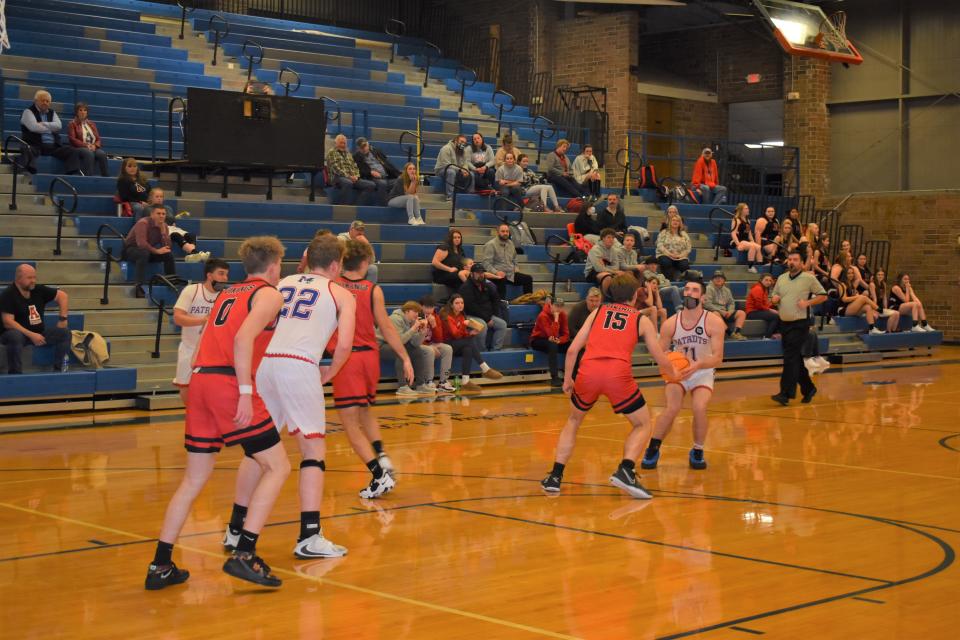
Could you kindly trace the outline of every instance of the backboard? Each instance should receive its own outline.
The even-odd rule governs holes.
[[[863,60],[860,54],[847,38],[845,31],[846,16],[842,11],[832,15],[828,18],[821,8],[814,5],[786,0],[753,0],[754,5],[773,30],[774,35],[784,50],[792,55],[822,58],[835,62],[851,64],[860,64]]]

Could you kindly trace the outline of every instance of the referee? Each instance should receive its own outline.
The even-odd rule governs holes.
[[[803,403],[810,403],[817,390],[803,364],[802,349],[810,333],[809,308],[822,303],[827,299],[825,291],[813,274],[803,271],[801,257],[799,251],[790,251],[787,263],[788,271],[779,276],[771,295],[780,297],[779,307],[780,331],[782,336],[783,366],[780,383],[780,392],[772,396],[773,400],[785,406],[795,397],[796,386],[799,381]]]

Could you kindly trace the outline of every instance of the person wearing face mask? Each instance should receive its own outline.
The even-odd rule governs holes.
[[[796,387],[799,381],[803,404],[811,402],[817,390],[810,378],[809,373],[803,363],[802,350],[810,331],[809,309],[826,301],[827,297],[825,291],[817,279],[811,273],[802,271],[802,261],[799,252],[791,251],[787,259],[787,271],[779,277],[772,292],[772,296],[779,296],[780,331],[782,336],[783,366],[780,382],[780,392],[771,398],[785,407],[795,395]]]
[[[690,364],[679,381],[665,383],[666,408],[656,420],[651,439],[641,462],[642,469],[653,469],[657,467],[662,441],[670,431],[677,415],[682,407],[684,395],[690,392],[693,417],[693,446],[688,455],[689,466],[696,470],[706,469],[707,463],[704,457],[704,446],[708,428],[707,407],[713,391],[716,366],[722,363],[726,325],[720,317],[707,311],[702,305],[705,287],[701,281],[687,281],[683,290],[683,309],[680,313],[670,317],[661,328],[660,345],[662,349],[677,351],[683,354]]]
[[[444,178],[444,184],[447,202],[452,198],[455,188],[462,193],[474,191],[473,167],[467,150],[466,135],[459,134],[442,147],[437,157],[435,168],[435,174]]]

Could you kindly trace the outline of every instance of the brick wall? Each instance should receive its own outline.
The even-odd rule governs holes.
[[[829,113],[826,103],[829,96],[831,69],[830,62],[810,58],[788,57],[784,68],[783,93],[785,99],[788,92],[795,91],[800,94],[799,100],[784,100],[784,141],[786,145],[800,147],[801,194],[815,195],[819,201],[830,193],[829,171],[830,161],[830,130]]]
[[[936,328],[944,331],[946,340],[960,341],[960,248],[957,243],[960,232],[960,194],[953,192],[924,192],[853,196],[842,208],[841,224],[859,224],[864,227],[866,239],[891,241],[891,255],[888,279],[892,281],[898,272],[910,273],[912,283],[926,310],[929,322]],[[837,202],[827,201],[828,206]]]

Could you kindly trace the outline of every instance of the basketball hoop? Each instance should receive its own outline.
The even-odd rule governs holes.
[[[821,49],[833,51],[842,51],[848,47],[848,42],[846,36],[845,29],[847,18],[845,11],[837,11],[821,22],[819,29],[819,33],[815,40],[817,46]]]

